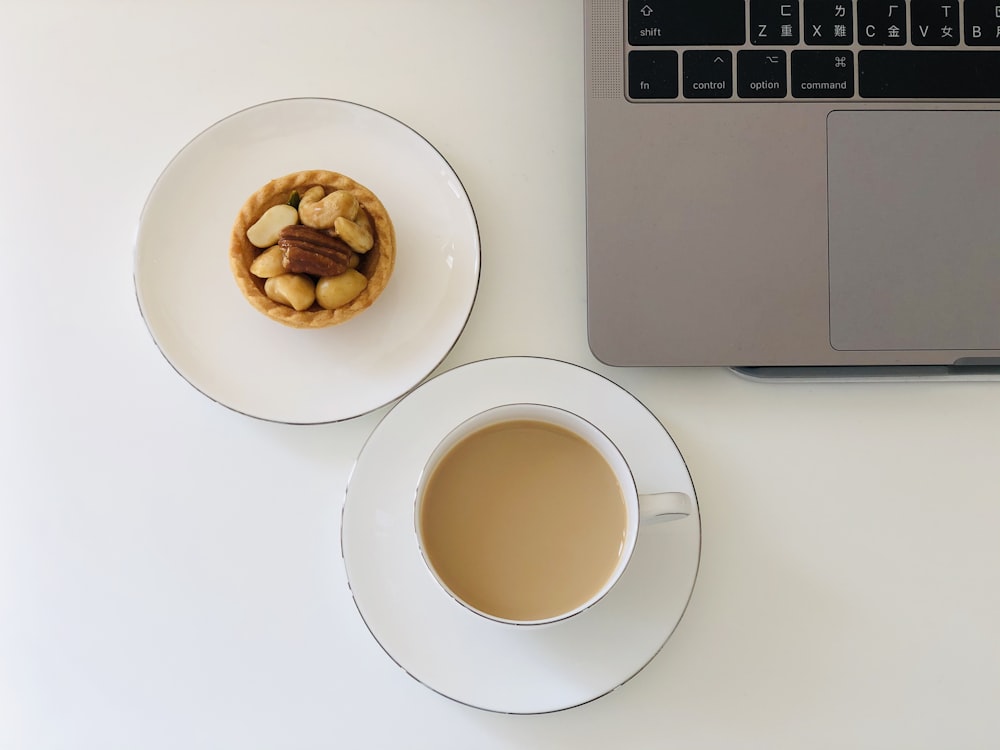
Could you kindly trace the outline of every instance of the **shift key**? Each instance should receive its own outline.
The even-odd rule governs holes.
[[[628,0],[628,43],[633,46],[720,46],[745,44],[746,35],[746,0]]]

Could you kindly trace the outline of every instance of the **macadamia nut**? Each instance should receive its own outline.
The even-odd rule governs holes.
[[[279,245],[275,245],[257,256],[251,264],[249,269],[251,273],[259,278],[267,279],[286,273],[283,263],[283,254],[282,249]]]
[[[336,276],[324,277],[320,278],[315,287],[316,301],[323,307],[327,309],[335,309],[341,307],[357,297],[367,286],[368,280],[364,275],[354,269],[350,269]]]
[[[265,281],[264,290],[266,295],[273,301],[290,306],[297,311],[302,311],[308,309],[316,299],[316,288],[311,278],[302,274],[285,273],[281,275],[269,278]]]

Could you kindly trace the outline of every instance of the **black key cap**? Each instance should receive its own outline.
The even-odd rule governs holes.
[[[783,98],[787,96],[787,83],[786,52],[782,50],[740,50],[737,54],[737,92],[740,98]]]
[[[948,51],[871,51],[859,52],[859,95],[866,98],[961,99],[1000,98],[1000,52],[952,50]]]
[[[853,54],[848,50],[796,50],[791,53],[791,76],[792,96],[798,98],[849,98],[853,96],[854,88],[854,65]]]
[[[858,31],[858,40],[861,45],[905,45],[907,28],[905,0],[858,0],[857,5]]]
[[[959,0],[911,0],[910,9],[910,36],[912,44],[916,46],[946,46],[959,44],[960,29]]]
[[[965,0],[965,38],[966,44],[976,46],[985,45],[1000,46],[1000,0]]]
[[[634,99],[670,99],[678,97],[678,54],[674,51],[647,51],[631,51],[628,56],[628,72],[629,96]]]
[[[804,42],[809,45],[849,45],[853,43],[853,3],[849,0],[804,0],[803,8],[804,20]]]
[[[675,45],[710,46],[742,45],[746,42],[746,0],[628,0],[628,43],[633,46],[650,45],[670,46]]]
[[[719,51],[711,50],[688,50],[683,53],[683,93],[686,98],[701,99],[710,98],[715,99],[731,97],[733,92],[732,53],[728,50]]]
[[[753,45],[793,45],[799,43],[799,0],[750,0],[750,40]]]

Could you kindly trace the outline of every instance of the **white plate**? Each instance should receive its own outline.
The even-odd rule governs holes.
[[[429,380],[396,404],[377,426],[363,448],[348,482],[342,520],[342,551],[351,592],[364,622],[389,656],[415,679],[445,696],[474,707],[504,713],[544,713],[577,706],[604,695],[634,676],[658,653],[682,617],[694,586],[700,557],[701,533],[698,509],[686,519],[642,528],[631,564],[613,590],[599,604],[567,621],[546,626],[521,627],[495,623],[471,612],[445,593],[424,565],[415,539],[413,505],[415,488],[424,463],[434,447],[452,428],[479,411],[506,403],[529,402],[548,404],[574,411],[601,428],[619,446],[633,470],[640,492],[678,490],[696,498],[691,478],[677,447],[656,417],[626,391],[597,374],[574,365],[543,358],[515,357],[486,360],[458,367]]]
[[[233,410],[264,419],[292,423],[320,423],[348,419],[381,407],[413,388],[443,360],[464,328],[477,292],[480,268],[479,234],[473,209],[459,178],[433,146],[406,125],[374,109],[338,100],[308,98],[274,101],[240,111],[214,124],[187,144],[165,169],[153,187],[140,217],[135,250],[134,280],[140,309],[153,339],[171,365],[200,392]],[[386,290],[369,310],[345,323],[322,330],[297,330],[278,324],[252,308],[239,291],[228,266],[229,233],[244,200],[271,179],[308,168],[342,172],[374,191],[386,207],[397,231],[397,260]]]

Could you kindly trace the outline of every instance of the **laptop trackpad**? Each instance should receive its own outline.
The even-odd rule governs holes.
[[[1000,349],[1000,112],[870,111],[835,111],[828,116],[828,175],[831,344],[837,350]]]

